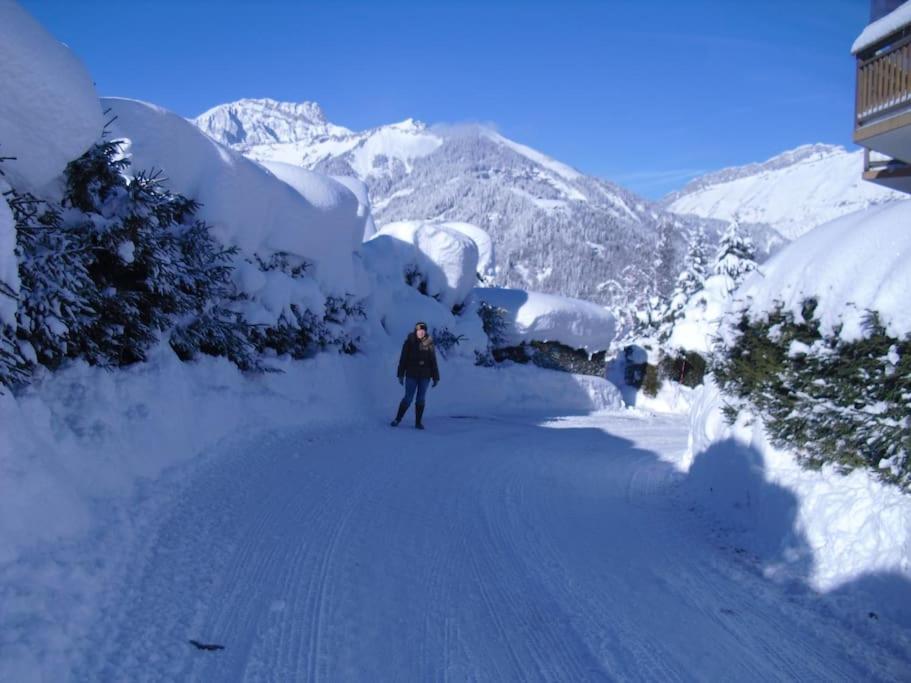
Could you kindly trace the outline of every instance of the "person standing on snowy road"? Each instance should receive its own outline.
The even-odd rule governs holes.
[[[399,383],[405,386],[405,394],[399,405],[397,414],[390,426],[398,426],[407,411],[416,392],[417,396],[415,403],[415,428],[424,429],[422,422],[427,388],[431,381],[434,387],[439,383],[439,373],[433,341],[428,333],[426,322],[417,322],[413,333],[409,334],[403,345],[398,365],[397,376]]]

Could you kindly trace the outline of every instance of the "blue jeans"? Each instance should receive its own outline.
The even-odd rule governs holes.
[[[430,382],[430,378],[421,378],[405,377],[405,391],[404,400],[406,404],[410,405],[416,390],[417,394],[416,404],[425,404],[425,397],[428,386]]]

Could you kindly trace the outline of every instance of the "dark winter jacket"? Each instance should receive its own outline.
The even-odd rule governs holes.
[[[433,341],[428,334],[423,340],[419,340],[415,334],[411,332],[403,345],[398,366],[397,375],[400,379],[406,376],[416,378],[431,378],[435,381],[439,381],[439,374]]]

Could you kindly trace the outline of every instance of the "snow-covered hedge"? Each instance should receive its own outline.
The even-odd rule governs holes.
[[[746,279],[734,298],[743,303],[739,311],[736,306],[721,329],[721,341],[716,358],[715,373],[720,387],[764,416],[769,436],[777,447],[792,449],[802,462],[814,466],[834,462],[844,470],[863,465],[906,488],[911,485],[911,309],[906,298],[911,288],[911,204],[902,202],[859,212],[814,229],[776,255],[755,274]]]

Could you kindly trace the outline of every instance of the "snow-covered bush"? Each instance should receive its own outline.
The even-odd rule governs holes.
[[[487,349],[482,353],[477,353],[476,364],[491,367],[496,361],[493,354],[494,350],[504,347],[506,343],[508,331],[508,312],[503,308],[491,305],[481,300],[477,307],[477,313],[481,320],[484,333],[487,339]]]
[[[813,298],[805,301],[799,318],[779,304],[768,316],[755,320],[743,313],[732,339],[722,348],[713,371],[720,389],[748,404],[762,416],[773,446],[791,449],[803,464],[816,468],[831,462],[844,471],[864,466],[907,489],[911,489],[911,414],[908,409],[911,398],[911,334],[900,339],[889,335],[876,312],[867,316],[865,336],[849,341],[840,338],[837,330],[824,335],[814,314],[818,304]],[[733,420],[738,411],[734,404],[728,412]]]
[[[244,369],[259,367],[247,338],[248,327],[237,314],[226,309],[235,293],[231,277],[235,250],[222,247],[210,236],[207,225],[195,219],[196,202],[164,189],[157,177],[140,173],[130,179],[124,173],[130,163],[120,156],[118,143],[105,140],[68,165],[64,174],[65,192],[61,204],[38,200],[31,195],[11,192],[8,199],[16,222],[21,285],[17,315],[17,343],[26,360],[54,368],[67,359],[82,358],[95,365],[120,366],[144,360],[149,349],[168,333],[174,350],[183,358],[192,358],[197,353],[226,356]]]
[[[911,344],[911,310],[906,301],[911,287],[911,231],[911,203],[899,202],[864,210],[815,228],[781,251],[743,282],[735,297],[743,303],[720,329],[721,338],[715,372],[719,385],[734,398],[745,402],[764,417],[769,438],[777,445],[792,451],[801,462],[814,466],[832,462],[843,470],[865,466],[907,489],[911,483],[911,414],[908,409],[911,398]]]

